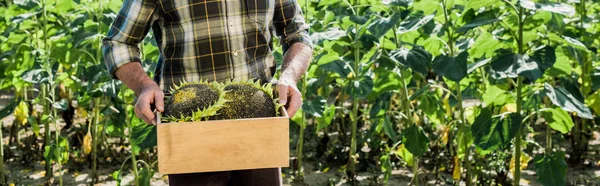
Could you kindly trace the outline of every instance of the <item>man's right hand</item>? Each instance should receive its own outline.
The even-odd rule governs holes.
[[[137,117],[145,121],[146,123],[156,125],[155,115],[151,109],[151,105],[154,104],[156,109],[160,112],[164,112],[164,94],[162,90],[156,85],[152,85],[143,87],[142,88],[134,108]]]

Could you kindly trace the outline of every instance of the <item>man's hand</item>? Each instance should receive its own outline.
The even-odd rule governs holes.
[[[302,104],[302,96],[300,92],[297,87],[297,82],[307,70],[312,53],[312,49],[308,45],[301,43],[293,43],[284,56],[282,67],[282,72],[279,80],[277,83],[277,90],[279,94],[279,101],[281,104],[285,104],[289,117],[293,117],[298,110]]]
[[[117,69],[115,73],[118,78],[128,87],[133,90],[138,98],[134,110],[138,118],[143,119],[146,123],[151,124],[156,124],[154,112],[151,109],[151,105],[154,104],[156,108],[159,112],[164,112],[164,93],[160,88],[146,73],[143,69],[140,63],[136,62],[132,62],[124,65]]]
[[[143,87],[135,105],[134,110],[137,117],[145,121],[146,123],[156,125],[155,115],[151,109],[151,104],[154,104],[159,112],[164,112],[164,94],[162,90],[156,85],[149,86]]]
[[[295,81],[287,79],[280,79],[277,83],[277,89],[279,96],[279,103],[284,105],[287,109],[287,113],[290,118],[294,116],[302,104],[302,95],[298,89]]]

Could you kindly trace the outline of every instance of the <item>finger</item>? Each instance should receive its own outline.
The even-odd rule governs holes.
[[[149,120],[143,115],[139,108],[140,103],[139,100],[136,104],[136,106],[134,108],[135,113],[138,118],[142,119],[145,123],[150,124]]]
[[[161,91],[156,91],[155,94],[155,103],[154,101],[157,110],[160,112],[164,112],[164,93]]]
[[[300,107],[302,103],[302,96],[300,92],[298,91],[296,92],[295,92],[291,95],[289,103],[288,114],[289,117],[293,117]]]
[[[154,115],[150,108],[150,100],[153,98],[147,97],[140,97],[140,101],[139,110],[141,113],[147,120],[146,122],[150,124],[156,124],[154,120]]]
[[[277,87],[279,95],[279,103],[285,105],[287,104],[288,92],[288,86],[284,85],[282,85],[278,84]]]

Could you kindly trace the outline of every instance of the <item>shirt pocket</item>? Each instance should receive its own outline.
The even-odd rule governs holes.
[[[273,18],[274,4],[274,0],[243,0],[246,4],[245,3],[246,11],[246,15],[248,19],[254,22],[259,24],[262,28],[266,28],[271,22]]]

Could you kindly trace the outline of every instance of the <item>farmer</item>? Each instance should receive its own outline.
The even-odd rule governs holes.
[[[312,52],[312,46],[301,10],[295,0],[125,0],[121,8],[103,41],[103,51],[107,67],[112,77],[120,80],[128,87],[134,91],[138,98],[135,107],[135,114],[147,123],[157,124],[150,104],[155,104],[158,111],[164,112],[164,97],[168,89],[183,80],[190,82],[199,80],[222,81],[233,78],[242,79],[259,79],[263,82],[271,81],[276,69],[272,48],[272,33],[279,37],[284,56],[281,68],[282,72],[276,86],[280,102],[286,105],[289,116],[293,116],[301,105],[301,94],[295,85],[306,71]],[[169,184],[174,185],[255,185],[260,186],[281,185],[281,169],[276,168],[252,170],[169,175]],[[160,52],[154,80],[147,75],[141,64],[139,44],[145,37],[151,28]]]

